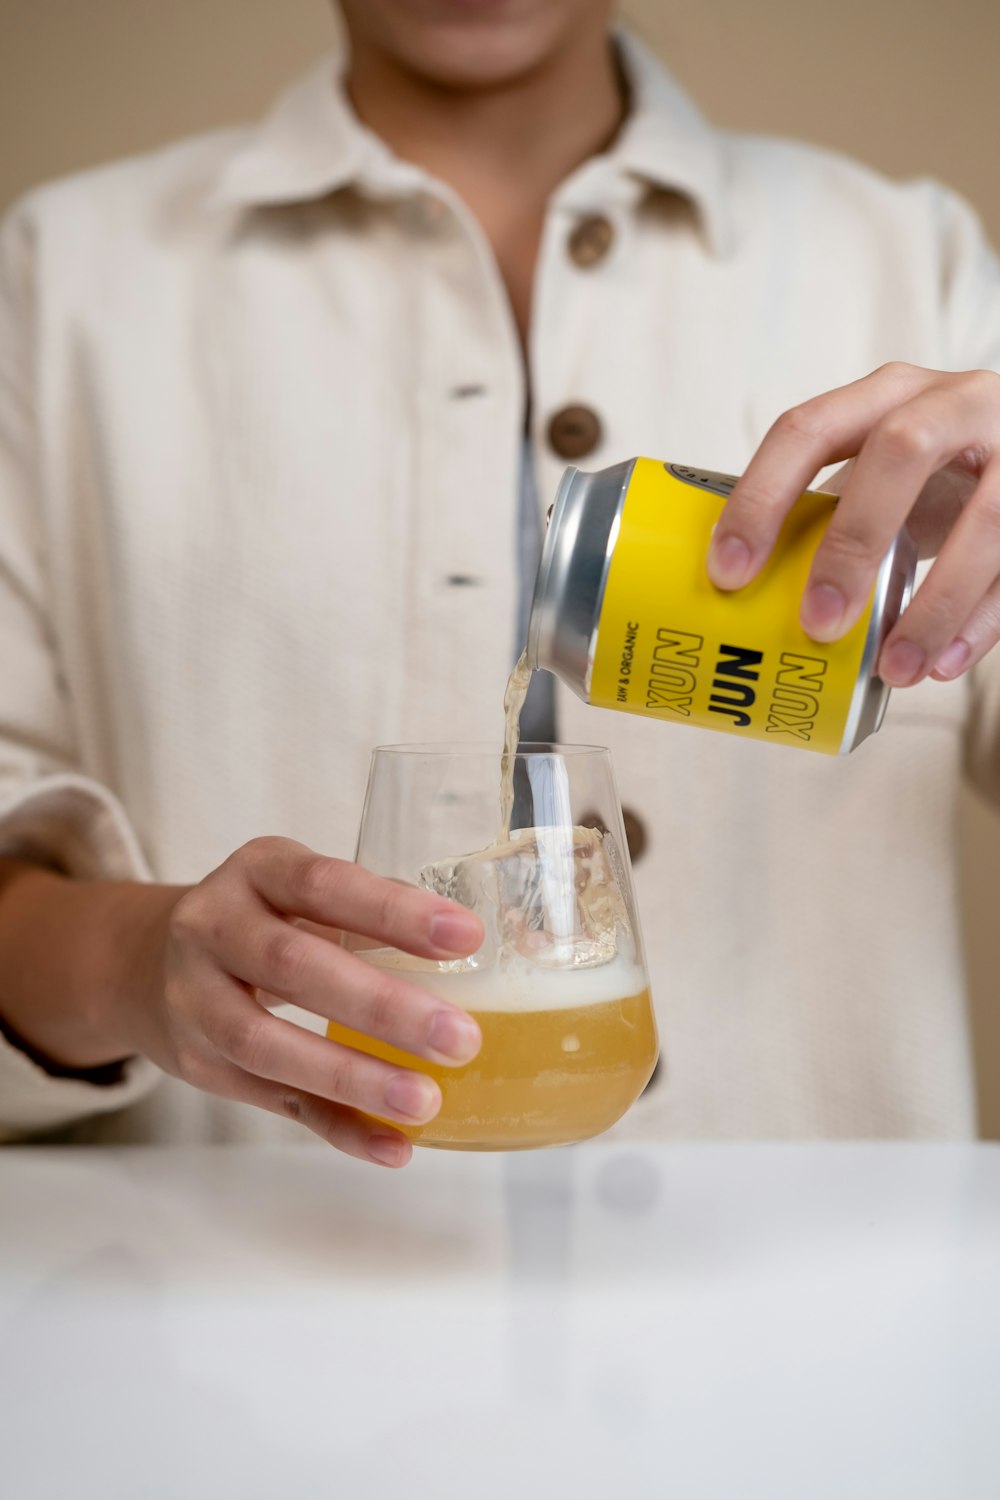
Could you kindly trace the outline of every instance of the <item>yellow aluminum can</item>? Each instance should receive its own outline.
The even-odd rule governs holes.
[[[708,578],[706,560],[711,535],[736,478],[643,457],[592,474],[570,468],[563,477],[548,527],[533,600],[528,639],[528,664],[552,671],[586,702],[680,724],[696,724],[746,738],[835,754],[849,752],[879,728],[890,691],[874,672],[879,649],[912,593],[917,552],[907,532],[900,533],[883,562],[863,616],[841,641],[815,643],[798,624],[799,607],[812,561],[836,504],[836,497],[817,491],[805,492],[787,518],[768,563],[754,581],[739,591],[719,591]]]

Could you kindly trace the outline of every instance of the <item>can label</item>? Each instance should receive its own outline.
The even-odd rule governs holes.
[[[592,704],[670,721],[697,724],[740,736],[836,754],[841,750],[868,638],[874,594],[860,620],[842,640],[828,644],[813,642],[798,622],[799,606],[813,559],[837,501],[817,491],[803,494],[786,520],[769,561],[755,580],[734,593],[717,589],[709,579],[705,563],[711,535],[736,479],[643,458],[636,460],[625,498],[600,610],[589,695]]]

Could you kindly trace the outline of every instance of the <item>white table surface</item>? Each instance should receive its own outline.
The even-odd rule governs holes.
[[[1000,1493],[1000,1148],[985,1146],[593,1146],[505,1157],[422,1152],[401,1175],[358,1166],[322,1148],[0,1149],[0,1493],[4,1500],[312,1500],[501,1500],[661,1500],[996,1500]]]

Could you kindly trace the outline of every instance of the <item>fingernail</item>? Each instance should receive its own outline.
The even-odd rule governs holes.
[[[440,1011],[434,1016],[428,1035],[427,1044],[429,1049],[445,1060],[464,1062],[471,1060],[480,1049],[482,1038],[478,1025],[469,1017],[457,1011]]]
[[[726,588],[737,588],[744,582],[749,571],[751,560],[750,548],[740,538],[733,535],[714,537],[709,551],[708,568],[711,579],[716,585]]]
[[[883,652],[878,669],[880,677],[891,686],[905,687],[914,683],[926,673],[926,656],[924,651],[912,641],[898,640],[890,643]]]
[[[956,638],[946,648],[936,662],[934,669],[935,673],[946,679],[951,679],[959,675],[965,668],[971,656],[971,648],[968,643],[960,638]]]
[[[440,949],[462,956],[470,954],[481,943],[481,927],[478,919],[470,912],[455,907],[449,910],[441,910],[432,918],[430,930],[431,942]]]
[[[840,590],[830,584],[820,583],[811,586],[806,592],[802,604],[801,619],[803,627],[810,636],[819,641],[831,641],[837,638],[846,610],[846,601]]]
[[[439,1110],[441,1103],[440,1089],[433,1080],[411,1071],[404,1071],[393,1074],[385,1085],[384,1100],[392,1113],[412,1121],[423,1123],[433,1117]]]
[[[412,1149],[409,1143],[396,1137],[374,1135],[368,1138],[366,1145],[369,1156],[383,1165],[390,1167],[401,1167],[408,1162],[412,1153]]]

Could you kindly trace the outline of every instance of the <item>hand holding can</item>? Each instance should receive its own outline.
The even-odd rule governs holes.
[[[730,593],[713,585],[705,565],[713,530],[737,481],[734,477],[639,457],[593,475],[569,469],[560,486],[543,549],[529,626],[528,663],[554,672],[585,702],[672,722],[696,724],[749,738],[837,754],[852,750],[880,726],[890,691],[875,672],[879,649],[910,597],[916,562],[916,548],[904,531],[891,544],[860,617],[840,640],[819,643],[807,635],[799,619],[799,604],[814,559],[838,501],[830,494],[806,492],[785,518],[766,564],[746,587]]]

